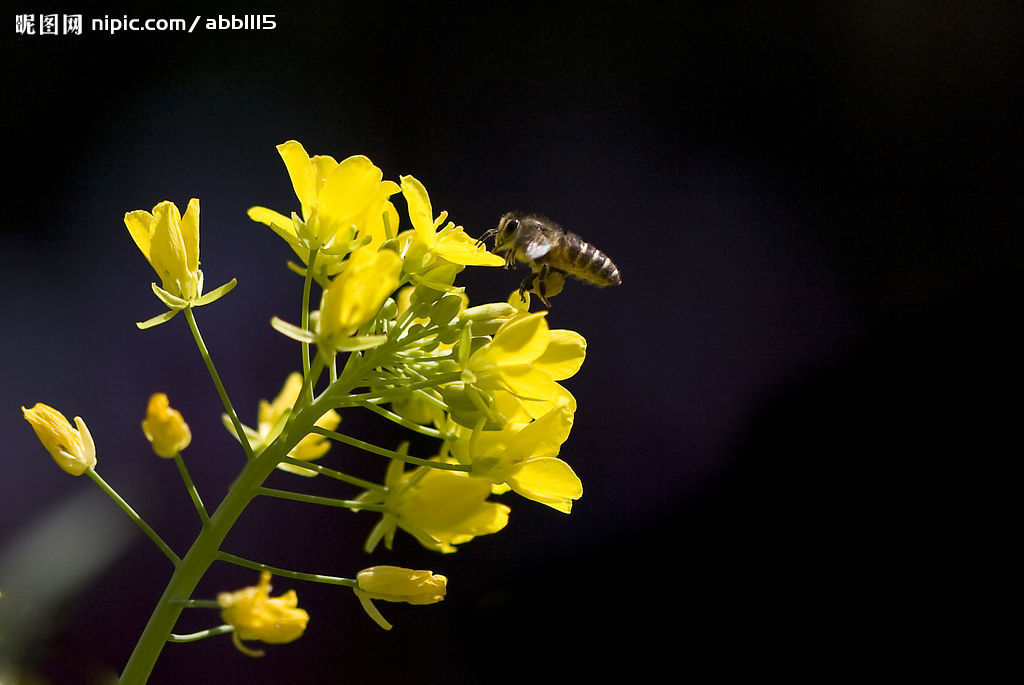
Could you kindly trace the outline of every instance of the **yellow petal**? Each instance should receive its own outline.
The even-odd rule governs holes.
[[[526,461],[507,482],[515,492],[527,498],[547,505],[564,513],[570,513],[573,500],[578,499],[582,496],[582,482],[567,463],[557,458],[548,457]]]
[[[313,168],[309,156],[301,144],[294,140],[290,140],[276,147],[285,164],[296,195],[299,200],[303,210],[303,218],[308,218],[308,213],[317,203],[317,186]]]
[[[478,375],[478,386],[487,388],[496,386],[514,395],[518,398],[525,401],[552,402],[564,395],[562,388],[543,370],[530,364],[519,364],[498,367],[494,372]]]
[[[518,461],[531,458],[548,457],[557,455],[562,444],[567,439],[572,427],[572,415],[565,406],[561,406],[553,409],[543,416],[526,425],[507,441],[507,452],[510,457]]]
[[[343,241],[350,240],[352,236],[346,232],[353,218],[364,212],[367,207],[379,197],[379,188],[382,178],[382,172],[366,156],[356,155],[341,161],[326,179],[319,192],[319,220],[321,224],[321,240],[327,242],[332,239]]]
[[[427,245],[431,245],[434,237],[434,219],[428,194],[422,183],[412,175],[400,176],[401,186],[401,191],[407,202],[410,219],[419,240]]]
[[[482,245],[465,233],[462,228],[439,235],[433,249],[439,256],[453,263],[469,266],[502,266],[505,262],[504,258],[490,252]]]
[[[286,379],[281,390],[271,403],[266,408],[266,415],[261,405],[259,419],[261,424],[265,422],[274,423],[280,415],[292,408],[299,395],[303,381],[302,373],[292,372]]]
[[[180,227],[180,214],[176,206],[168,201],[163,201],[154,208],[155,221],[151,245],[150,262],[162,280],[163,288],[172,294],[187,298],[194,293],[185,292],[188,282],[186,264],[187,257]]]
[[[151,247],[153,227],[155,219],[151,213],[143,210],[136,210],[125,214],[124,220],[130,234],[137,246],[149,262],[150,260]]]
[[[364,247],[358,249],[349,257],[345,269],[333,279],[324,292],[320,316],[320,335],[323,340],[328,341],[332,338],[349,336],[376,314],[386,299],[397,287],[403,260],[391,250],[376,251],[371,248]]]
[[[298,243],[294,225],[291,219],[273,210],[258,206],[253,206],[247,212],[248,217],[256,222],[261,223],[269,227],[293,247],[296,247]]]
[[[480,478],[473,478],[458,472],[430,469],[414,486],[403,492],[396,510],[400,519],[408,519],[424,529],[449,534],[484,534],[474,532],[473,527],[478,524],[486,526],[482,521],[467,523],[486,509],[489,515],[483,517],[493,523],[490,503],[484,502],[490,494],[490,482]]]
[[[585,358],[586,350],[586,340],[578,332],[562,329],[549,330],[549,340],[548,345],[543,354],[535,361],[536,365],[547,373],[555,380],[562,380],[572,377],[580,368]]]
[[[490,343],[485,345],[472,355],[468,363],[469,367],[476,372],[490,366],[525,364],[532,363],[544,353],[548,343],[548,328],[545,318],[546,312],[538,312],[533,314],[516,318],[501,326]]]
[[[517,398],[521,404],[525,413],[531,418],[539,418],[558,406],[564,406],[573,415],[577,408],[577,403],[573,395],[565,388],[555,382],[554,387],[555,391],[545,399],[541,400],[534,400],[523,398]],[[500,393],[495,393],[496,397]]]
[[[318,196],[321,188],[326,180],[337,167],[338,163],[334,157],[327,155],[315,155],[309,159],[313,170],[315,187],[317,196]]]
[[[189,272],[196,273],[199,265],[199,222],[200,206],[198,198],[192,198],[188,203],[185,214],[181,216],[180,226],[181,234],[186,256],[185,266]]]

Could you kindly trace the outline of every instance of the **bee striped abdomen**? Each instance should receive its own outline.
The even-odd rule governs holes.
[[[612,261],[602,252],[573,233],[565,233],[555,248],[546,255],[548,264],[552,267],[559,269],[597,286],[607,286],[618,285],[622,282],[619,271]]]

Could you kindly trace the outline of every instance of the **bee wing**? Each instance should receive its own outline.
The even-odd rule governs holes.
[[[552,249],[553,245],[552,241],[540,231],[536,231],[525,243],[522,248],[524,254],[528,259],[533,260],[537,259],[545,255]]]

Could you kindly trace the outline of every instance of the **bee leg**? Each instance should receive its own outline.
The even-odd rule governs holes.
[[[536,291],[541,301],[549,310],[551,306],[546,296],[547,286],[547,280],[550,275],[551,267],[547,264],[542,264],[538,272],[532,274],[536,279],[537,287]]]
[[[526,293],[532,289],[535,280],[537,276],[537,272],[531,272],[522,282],[518,290],[521,299],[524,303],[526,300]]]

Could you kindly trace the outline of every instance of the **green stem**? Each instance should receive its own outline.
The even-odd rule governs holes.
[[[188,600],[181,600],[177,602],[185,608],[207,608],[220,609],[221,605],[215,600],[206,600],[190,599]]]
[[[217,559],[259,571],[269,571],[274,575],[299,580],[352,587],[356,587],[356,581],[353,579],[294,571],[252,561],[223,551],[218,553]]]
[[[171,561],[176,567],[182,560],[134,510],[92,467],[85,471],[95,483],[110,497],[115,501],[131,520],[135,522],[143,531]]]
[[[376,454],[412,464],[445,470],[461,471],[470,472],[472,467],[466,465],[445,463],[410,456],[397,451],[389,450],[355,438],[333,431],[328,430],[318,426],[314,426],[311,431],[337,441]]]
[[[314,462],[305,461],[286,456],[281,462],[304,468],[313,470],[327,477],[354,485],[365,490],[384,490],[383,486],[379,484],[364,480],[336,470],[328,468]]]
[[[376,511],[384,511],[384,505],[364,503],[357,500],[347,500],[306,494],[270,488],[260,487],[256,493],[261,495],[326,506]]]
[[[210,565],[215,559],[220,546],[249,503],[278,464],[300,439],[309,433],[314,423],[327,409],[315,404],[301,411],[287,430],[252,460],[248,461],[222,501],[210,517],[209,525],[202,528],[189,550],[177,565],[142,634],[121,676],[120,685],[143,685],[147,680],[183,608]]]
[[[454,439],[456,436],[443,433],[437,429],[421,425],[399,415],[375,404],[370,402],[361,402],[357,405],[374,412],[395,423],[415,432],[432,437],[440,439]]]
[[[252,461],[254,457],[251,446],[228,396],[199,330],[191,307],[186,307],[184,311],[191,331],[219,395],[223,405],[230,419],[248,460]]]
[[[170,634],[168,638],[168,642],[181,643],[185,643],[192,642],[218,635],[232,632],[234,630],[233,626],[225,624],[217,627],[194,633],[184,635]]]
[[[309,306],[312,274],[319,248],[315,248],[310,251],[305,275],[302,296],[301,324],[303,329],[309,330]],[[301,346],[302,352],[302,366],[304,379],[309,377],[310,365],[310,348],[308,342],[303,342]],[[310,394],[310,402],[313,398]]]
[[[208,525],[209,521],[209,516],[203,504],[200,496],[190,476],[186,466],[179,451],[174,458],[179,471],[194,505],[204,526]]]
[[[340,406],[353,406],[369,401],[383,401],[393,397],[400,397],[414,390],[438,386],[461,380],[461,371],[440,374],[422,381],[379,392],[370,392],[357,395],[352,395],[342,400]]]

